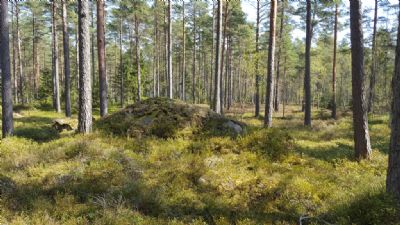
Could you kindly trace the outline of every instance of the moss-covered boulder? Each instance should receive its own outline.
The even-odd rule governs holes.
[[[68,131],[77,130],[78,126],[78,122],[76,118],[60,118],[58,119],[54,119],[51,125],[51,127],[60,133],[64,131]]]
[[[162,138],[172,138],[181,136],[206,135],[220,136],[225,135],[236,136],[245,133],[245,125],[237,121],[225,117],[215,113],[204,106],[187,104],[181,101],[162,98],[151,98],[129,106],[96,122],[95,128],[104,132],[115,135],[131,137],[154,136]]]

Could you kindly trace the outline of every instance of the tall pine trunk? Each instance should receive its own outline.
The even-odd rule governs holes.
[[[79,96],[79,103],[78,126],[78,131],[81,133],[90,133],[92,130],[92,97],[91,76],[90,53],[90,47],[91,43],[90,38],[90,30],[89,23],[90,25],[89,5],[87,0],[78,1],[78,9],[79,31],[79,55],[80,53],[79,62],[79,77],[80,81]]]
[[[312,105],[311,86],[311,76],[310,71],[311,73],[310,62],[310,52],[311,48],[312,30],[311,9],[311,0],[307,0],[306,3],[307,14],[306,17],[306,35],[305,56],[305,70],[304,83],[305,101],[305,105],[304,112],[305,110],[304,125],[307,126],[311,126],[311,109]]]
[[[13,81],[12,79],[13,85],[13,91],[15,104],[17,104],[19,99],[18,98],[18,78],[16,70],[17,59],[16,56],[16,33],[14,27],[14,15],[15,9],[14,4],[15,6],[14,2],[12,5],[12,30],[11,28],[12,36],[12,40],[13,62],[12,61],[13,66],[12,71],[13,69]]]
[[[8,11],[8,0],[1,0],[0,3],[0,63],[2,74],[1,73],[2,87],[2,137],[12,136],[14,131],[13,122],[13,113],[12,90],[12,86],[10,68],[10,62],[9,39]]]
[[[100,116],[103,117],[108,114],[108,85],[106,65],[105,56],[105,31],[104,16],[105,18],[104,5],[105,4],[104,0],[97,0],[97,39],[98,59],[99,81],[100,106]]]
[[[271,0],[270,21],[269,41],[268,54],[267,77],[266,99],[265,100],[265,111],[264,126],[268,127],[272,127],[273,102],[273,86],[274,88],[273,81],[274,68],[275,46],[275,37],[276,33],[275,29],[276,25],[277,3],[277,0]]]
[[[168,24],[167,31],[167,41],[168,41],[167,45],[168,49],[167,48],[167,53],[168,67],[167,65],[168,73],[168,96],[171,100],[173,97],[173,82],[172,63],[172,42],[171,35],[172,31],[171,16],[172,12],[171,7],[171,0],[168,0],[168,16],[167,20]]]
[[[352,91],[353,113],[353,125],[354,133],[355,155],[358,160],[370,158],[371,152],[371,148],[368,127],[367,105],[366,102],[365,82],[364,61],[364,55],[363,36],[362,25],[361,2],[360,0],[352,0],[350,3],[350,17],[351,39],[352,71]]]
[[[90,4],[91,5],[90,9],[91,19],[91,26],[90,30],[91,38],[91,48],[90,46],[91,52],[91,70],[92,78],[91,80],[92,84],[92,88],[93,90],[96,84],[95,81],[95,46],[94,29],[94,3],[92,0]]]
[[[337,113],[336,94],[336,72],[337,52],[337,37],[338,17],[338,3],[336,3],[335,8],[335,15],[334,34],[334,41],[333,58],[332,77],[332,107],[332,118],[336,120],[337,118]]]
[[[168,6],[165,4],[167,3],[165,0],[164,5],[164,46],[164,53],[163,57],[164,61],[164,74],[165,90],[164,88],[165,94],[164,94],[167,98],[168,96],[169,89],[168,80],[169,75],[168,72],[168,31]]]
[[[220,99],[221,103],[220,104],[221,108],[220,110],[222,115],[224,112],[224,97],[226,93],[224,91],[224,83],[225,79],[223,79],[223,76],[225,72],[224,66],[225,60],[225,49],[227,33],[227,29],[228,13],[229,1],[225,1],[224,16],[224,25],[222,37],[221,62],[221,67],[220,86],[221,84],[220,91]]]
[[[286,64],[287,60],[287,56],[285,56],[284,60],[283,77],[283,81],[282,100],[282,117],[285,118],[285,112],[286,108],[285,108],[287,103],[288,97],[288,90],[290,90],[288,86],[287,77],[286,79],[287,73],[287,68]]]
[[[279,111],[280,99],[280,94],[281,96],[280,89],[280,81],[281,63],[281,59],[283,44],[283,30],[284,26],[285,8],[285,0],[282,0],[281,3],[281,15],[280,22],[279,41],[279,48],[277,58],[277,66],[275,87],[274,102],[274,109],[276,112]]]
[[[71,90],[70,73],[70,64],[69,43],[68,25],[67,18],[67,11],[66,0],[62,0],[62,12],[63,32],[63,40],[64,60],[64,66],[65,86],[65,113],[66,117],[71,117],[71,98],[70,94]]]
[[[157,69],[156,65],[157,61],[157,12],[156,14],[157,8],[157,1],[154,1],[153,7],[155,11],[154,16],[154,37],[153,42],[154,40],[153,51],[153,97],[157,97],[156,92],[156,87],[157,73]]]
[[[59,80],[59,67],[58,62],[59,64],[58,53],[58,44],[56,28],[56,16],[55,18],[57,8],[56,7],[56,3],[54,0],[52,3],[52,69],[53,89],[53,106],[56,111],[56,112],[60,113],[61,111],[60,97]]]
[[[254,98],[255,102],[255,115],[257,118],[260,114],[260,80],[259,61],[259,46],[260,26],[260,4],[261,4],[259,0],[257,2],[257,10],[256,29],[256,59],[255,71],[256,75],[255,86],[255,94]]]
[[[154,7],[155,11],[154,18],[154,25],[155,31],[154,29],[155,41],[154,49],[155,65],[155,75],[153,83],[154,83],[154,97],[159,97],[160,93],[160,64],[159,66],[160,62],[159,45],[160,40],[159,35],[158,16],[158,0],[157,0],[155,1],[154,2]]]
[[[386,187],[387,192],[394,194],[398,198],[400,199],[400,136],[400,22],[399,24],[397,36],[397,43],[395,61],[395,69],[392,80],[392,90],[393,94],[392,105],[391,132],[389,152],[389,159],[387,176]],[[399,14],[399,23],[400,21],[400,12]]]
[[[185,3],[183,0],[182,5],[182,49],[183,47],[182,56],[182,60],[181,79],[181,98],[184,102],[186,100],[185,91],[186,73],[186,33],[185,24],[186,20],[185,13]]]
[[[21,39],[19,23],[19,12],[20,12],[18,4],[19,4],[17,0],[15,3],[16,11],[16,41],[17,41],[16,45],[18,68],[18,86],[19,98],[22,104],[26,103],[25,102],[24,89],[24,82],[25,78],[23,72],[22,54],[21,49]]]
[[[233,97],[233,83],[232,64],[232,60],[233,62],[232,56],[233,58],[232,51],[232,39],[231,35],[229,35],[228,40],[228,53],[227,68],[228,80],[227,87],[228,85],[227,92],[227,109],[229,110],[232,105]]]
[[[78,24],[75,24],[76,27],[75,28],[76,32],[75,37],[76,52],[75,63],[75,70],[76,84],[78,90],[79,88],[79,57],[79,37],[78,39],[79,33],[79,29]]]
[[[119,64],[120,82],[120,106],[121,108],[124,107],[125,101],[124,93],[125,85],[124,80],[123,67],[122,42],[122,38],[123,22],[122,17],[120,17],[120,21],[119,38]]]
[[[37,31],[36,24],[37,26],[36,19],[37,21],[35,13],[32,10],[32,30],[33,38],[32,36],[33,42],[32,41],[33,59],[33,83],[34,81],[33,88],[34,98],[38,98],[38,94],[40,85],[40,66],[39,61],[38,46],[38,42],[39,38],[37,34]]]
[[[214,48],[215,49],[216,28],[215,30],[216,24],[216,6],[215,1],[213,1],[212,8],[212,43],[211,48],[210,67],[210,73],[209,92],[209,98],[208,100],[210,104],[210,108],[215,111],[214,107],[213,98],[214,98],[213,93],[213,83],[214,65],[215,67],[214,63],[215,59],[214,60],[215,54]]]
[[[220,95],[221,89],[221,83],[220,85],[221,79],[221,65],[220,67],[221,61],[221,48],[222,24],[222,0],[218,0],[217,13],[217,27],[216,32],[217,30],[216,41],[215,55],[214,78],[214,89],[215,87],[213,103],[214,104],[213,109],[214,109],[216,113],[221,114],[221,99],[220,101],[221,93]]]
[[[196,1],[194,1],[193,4],[193,53],[192,72],[192,99],[193,103],[196,103],[196,28]]]
[[[368,106],[368,112],[372,112],[373,110],[373,106],[375,94],[376,76],[377,71],[376,48],[377,45],[376,40],[377,27],[378,13],[378,0],[375,0],[374,18],[372,42],[372,59],[371,66],[370,85],[369,89]]]
[[[135,15],[135,51],[137,71],[137,80],[138,84],[137,91],[137,101],[141,101],[141,94],[142,96],[141,89],[141,75],[140,52],[140,48],[139,29],[139,21],[136,14]]]

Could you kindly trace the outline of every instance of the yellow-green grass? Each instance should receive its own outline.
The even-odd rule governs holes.
[[[15,120],[16,136],[2,140],[0,146],[0,223],[11,224],[297,224],[300,217],[307,215],[312,218],[306,221],[310,224],[323,224],[323,221],[338,224],[399,224],[400,220],[397,202],[384,193],[389,133],[388,116],[375,116],[370,118],[371,139],[373,146],[373,156],[371,160],[359,162],[354,160],[353,151],[351,117],[345,116],[333,121],[316,110],[313,114],[313,126],[307,129],[302,126],[302,113],[297,111],[299,107],[289,106],[286,118],[281,118],[281,112],[274,117],[275,130],[267,131],[262,128],[263,118],[253,118],[251,108],[245,108],[229,115],[249,125],[247,136],[237,138],[223,137],[159,139],[150,136],[139,139],[109,136],[97,131],[90,135],[84,136],[68,132],[59,134],[51,129],[52,119],[64,117],[54,112],[30,109],[20,111],[22,117]],[[271,151],[278,152],[280,157],[271,157]],[[292,136],[291,140],[279,138],[288,134]],[[267,141],[267,137],[275,137]]]

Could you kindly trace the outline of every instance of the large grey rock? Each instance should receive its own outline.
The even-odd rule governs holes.
[[[245,125],[239,122],[215,113],[208,108],[210,107],[203,105],[192,105],[176,100],[161,98],[153,98],[138,102],[106,117],[99,120],[95,125],[96,128],[115,135],[119,135],[129,137],[134,137],[155,136],[161,138],[190,137],[202,135],[205,136],[231,136],[235,137],[244,133]]]
[[[233,122],[234,121],[230,120],[229,121],[224,123],[223,126],[224,128],[229,129],[237,135],[242,135],[244,131],[241,125],[238,124]]]

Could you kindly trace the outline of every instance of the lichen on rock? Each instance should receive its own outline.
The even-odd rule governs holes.
[[[165,98],[151,98],[134,104],[127,107],[96,122],[97,129],[107,133],[119,136],[135,137],[154,136],[161,138],[172,138],[185,136],[202,135],[221,136],[228,135],[233,137],[244,134],[246,128],[244,124],[215,113],[205,106],[188,104],[178,100],[173,100]]]

